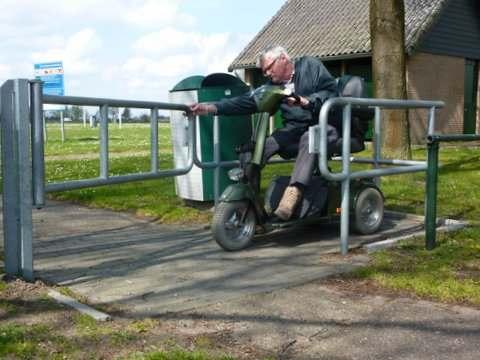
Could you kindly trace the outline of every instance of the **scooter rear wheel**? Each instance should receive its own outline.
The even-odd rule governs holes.
[[[383,222],[384,212],[384,203],[383,196],[379,190],[373,187],[367,187],[360,191],[355,205],[354,212],[353,227],[356,232],[364,235],[371,234],[377,231]]]
[[[231,251],[236,251],[241,250],[247,247],[251,244],[255,232],[256,222],[256,217],[253,209],[247,201],[235,201],[233,202],[222,202],[218,204],[212,222],[212,232],[215,240],[224,250]]]

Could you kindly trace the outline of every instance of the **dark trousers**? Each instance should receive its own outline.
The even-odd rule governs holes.
[[[300,184],[303,186],[308,186],[311,180],[314,169],[316,165],[317,158],[316,154],[309,153],[308,148],[309,144],[308,139],[308,127],[295,127],[286,125],[286,127],[276,130],[266,139],[262,164],[264,165],[273,155],[278,154],[284,158],[292,158],[296,156],[295,164],[290,181],[290,185]],[[327,148],[329,149],[337,144],[339,138],[338,133],[335,127],[328,125],[327,132]]]

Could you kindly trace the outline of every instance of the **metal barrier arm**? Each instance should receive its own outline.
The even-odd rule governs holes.
[[[152,146],[151,151],[151,171],[146,173],[123,175],[109,177],[108,172],[108,125],[107,116],[109,107],[150,108],[152,117],[151,125],[157,124],[157,113],[159,109],[182,111],[188,114],[189,122],[188,139],[195,139],[195,119],[190,113],[188,105],[156,102],[124,100],[97,98],[42,95],[41,84],[32,81],[31,90],[31,109],[33,129],[32,135],[34,184],[34,204],[38,207],[44,206],[45,198],[45,192],[63,191],[89,187],[123,183],[133,181],[145,180],[173,176],[183,175],[189,172],[193,166],[193,141],[189,141],[187,163],[185,167],[177,169],[158,171],[158,146],[153,145],[158,140],[158,130],[151,133]],[[42,115],[44,103],[49,104],[57,104],[87,106],[99,106],[101,118],[100,139],[100,177],[91,179],[85,179],[45,185],[44,166],[44,150],[43,133]]]
[[[147,173],[131,174],[127,175],[111,176],[102,177],[91,179],[85,179],[65,182],[61,183],[47,184],[45,188],[47,192],[62,191],[112,184],[119,184],[128,182],[162,178],[163,177],[167,177],[183,175],[187,173],[192,169],[194,162],[193,158],[194,148],[194,141],[188,141],[187,158],[187,163],[185,167],[181,168],[168,170],[154,171]],[[189,116],[188,139],[195,139],[195,122],[194,117]]]
[[[186,113],[190,113],[190,109],[187,105],[181,104],[159,102],[113,99],[67,96],[43,95],[43,102],[47,104],[76,105],[83,106],[101,106],[106,105],[112,107],[119,107],[138,108],[151,109],[156,108],[164,110],[175,110],[182,111]]]

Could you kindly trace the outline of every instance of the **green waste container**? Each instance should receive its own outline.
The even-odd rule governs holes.
[[[197,102],[210,102],[243,94],[250,89],[243,81],[231,75],[222,73],[216,73],[206,76],[191,76],[180,81],[169,93],[169,100],[174,103],[191,104]],[[234,150],[236,146],[250,141],[252,131],[250,115],[241,116],[219,116],[220,128],[220,153],[221,161],[236,160],[238,157]],[[188,174],[175,177],[176,194],[183,199],[201,201],[209,201],[214,200],[214,169],[200,169],[195,165]],[[187,160],[187,133],[186,129],[187,123],[184,115],[177,111],[170,114],[174,161],[175,167],[185,167]],[[213,116],[198,116],[197,120],[197,152],[199,159],[203,162],[213,161]],[[231,182],[227,176],[228,169],[222,168],[220,174],[220,194]]]

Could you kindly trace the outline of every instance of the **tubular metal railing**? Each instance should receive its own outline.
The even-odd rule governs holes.
[[[405,100],[377,99],[353,98],[343,97],[330,99],[322,106],[319,116],[319,124],[310,128],[309,138],[310,142],[310,152],[319,153],[319,167],[322,175],[329,180],[341,182],[341,209],[340,238],[342,254],[346,254],[348,250],[350,187],[351,179],[368,178],[376,178],[382,176],[402,174],[423,171],[427,171],[427,162],[417,161],[382,159],[381,154],[381,108],[394,109],[429,108],[427,136],[433,134],[435,126],[435,109],[443,107],[445,102],[439,101]],[[343,141],[341,160],[342,164],[341,173],[332,173],[328,167],[327,146],[327,123],[330,110],[335,107],[342,107],[343,117],[343,139],[350,139],[351,131],[351,116],[352,106],[361,107],[375,107],[374,128],[374,140],[373,159],[359,159],[351,158],[350,141]],[[350,162],[360,162],[373,164],[375,168],[367,170],[351,171]],[[380,168],[380,165],[392,165],[392,167]]]

